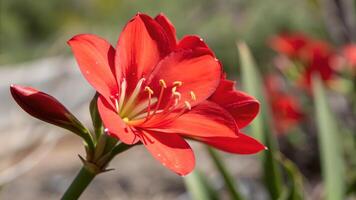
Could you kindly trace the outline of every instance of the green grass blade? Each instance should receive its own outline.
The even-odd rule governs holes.
[[[315,110],[318,129],[318,133],[319,145],[321,156],[321,163],[323,175],[323,178],[325,182],[325,200],[343,200],[345,194],[344,169],[344,165],[343,156],[339,140],[340,134],[337,129],[336,120],[335,120],[328,104],[327,99],[323,85],[319,77],[314,76],[312,81],[314,98]]]
[[[257,118],[252,122],[251,129],[254,137],[258,139],[267,146],[269,150],[263,152],[261,157],[264,171],[264,180],[271,197],[271,199],[278,199],[281,193],[282,189],[282,178],[281,171],[274,157],[274,156],[278,151],[278,147],[277,142],[275,136],[271,130],[270,126],[269,117],[267,108],[268,108],[267,104],[264,100],[263,89],[261,88],[262,84],[261,78],[249,49],[246,44],[242,43],[237,45],[239,53],[241,64],[242,81],[245,91],[251,95],[255,96],[259,100],[261,104],[261,111]]]
[[[297,166],[290,160],[285,157],[280,153],[277,157],[278,160],[286,173],[288,181],[288,185],[285,188],[286,194],[284,197],[280,197],[279,200],[304,200],[303,181],[303,177]]]
[[[201,174],[201,172],[196,169],[187,176],[183,178],[184,181],[187,189],[190,195],[192,200],[217,200],[219,199],[217,195],[217,193],[209,183],[205,177]]]
[[[226,168],[223,162],[218,153],[213,149],[207,146],[207,150],[215,165],[221,175],[222,176],[227,188],[229,193],[232,200],[243,200],[237,189],[237,186],[233,178]]]

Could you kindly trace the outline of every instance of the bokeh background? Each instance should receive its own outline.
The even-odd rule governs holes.
[[[154,16],[162,12],[172,21],[177,30],[178,39],[187,34],[199,34],[214,51],[223,64],[228,76],[236,81],[241,90],[240,65],[236,42],[245,42],[250,48],[262,76],[273,73],[282,76],[275,63],[278,53],[272,49],[269,42],[272,37],[287,32],[296,32],[327,43],[338,53],[346,45],[355,43],[356,35],[355,1],[349,0],[248,0],[182,0],[178,1],[128,0],[49,0],[45,1],[23,0],[0,0],[0,199],[58,199],[81,165],[77,154],[84,154],[80,140],[63,130],[46,125],[22,112],[11,99],[8,88],[11,83],[30,85],[51,94],[56,97],[89,125],[89,113],[87,107],[94,92],[81,76],[66,41],[76,34],[83,33],[91,33],[100,35],[114,44],[126,22],[139,11]],[[137,147],[116,158],[112,165],[115,170],[98,177],[85,193],[81,199],[191,199],[185,188],[183,179],[161,167],[143,148]],[[298,166],[305,179],[305,187],[306,199],[323,199],[324,189],[322,181],[317,133],[310,97],[307,91],[293,90],[287,92],[300,98],[300,107],[306,117],[284,130],[282,134],[276,134],[282,152]],[[328,95],[333,112],[341,127],[340,134],[345,134],[346,141],[343,146],[350,184],[353,180],[355,160],[352,156],[355,149],[355,110],[350,108],[355,105],[353,82],[356,73],[352,72],[344,76],[345,72],[337,74],[339,81],[331,86]],[[267,192],[261,181],[261,169],[258,164],[258,156],[241,156],[221,153],[231,173],[239,184],[239,189],[246,199],[269,199]],[[197,166],[207,177],[221,195],[220,199],[229,199],[222,180],[216,171],[203,145],[192,143],[197,152]],[[287,82],[293,82],[287,75]]]

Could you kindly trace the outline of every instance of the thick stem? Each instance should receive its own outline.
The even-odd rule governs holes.
[[[113,158],[117,155],[127,150],[133,146],[136,146],[134,145],[127,145],[123,143],[118,144],[120,145],[115,146],[107,156],[99,157],[94,164],[83,159],[85,158],[80,157],[84,165],[71,184],[65,193],[62,197],[61,200],[74,200],[78,199],[97,174],[102,173],[100,172],[110,171],[105,169],[106,167]]]
[[[90,171],[84,166],[83,166],[80,171],[75,178],[71,184],[62,197],[61,200],[74,200],[78,199],[83,192],[91,182],[94,178],[96,175],[97,174]]]

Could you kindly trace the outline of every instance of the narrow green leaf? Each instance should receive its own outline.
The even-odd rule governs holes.
[[[186,175],[183,179],[185,183],[187,189],[190,195],[192,200],[217,200],[220,198],[217,196],[217,192],[214,189],[209,183],[206,178],[202,175],[200,171],[196,169],[187,176]]]
[[[222,176],[227,188],[229,193],[232,200],[243,200],[237,189],[237,186],[235,181],[234,180],[234,179],[226,168],[223,161],[222,160],[217,152],[213,149],[207,146],[207,150],[215,165],[221,175]]]
[[[346,194],[349,195],[355,195],[356,198],[356,177],[352,177],[352,179],[349,183],[347,187]]]
[[[303,183],[303,177],[298,168],[293,162],[285,157],[280,153],[277,157],[278,162],[279,161],[283,168],[286,172],[287,176],[288,184],[284,189],[286,191],[286,195],[283,195],[285,196],[279,198],[279,200],[303,200],[304,198]]]
[[[264,98],[262,86],[262,80],[258,71],[254,60],[247,45],[243,43],[237,44],[239,53],[241,64],[242,81],[245,91],[251,95],[255,96],[259,100],[261,104],[261,111],[257,118],[252,122],[251,128],[253,135],[263,143],[270,149],[262,153],[261,158],[263,166],[264,174],[264,180],[269,192],[272,199],[278,199],[281,194],[282,188],[282,177],[280,168],[277,163],[275,159],[275,155],[278,151],[278,147],[276,138],[270,127],[268,106]]]
[[[95,136],[97,141],[102,133],[103,135],[103,127],[102,122],[98,111],[97,104],[98,94],[97,92],[91,101],[89,107],[91,117],[93,126],[94,128]]]
[[[321,163],[323,175],[323,178],[325,182],[325,200],[343,200],[345,195],[344,166],[343,156],[339,137],[340,137],[339,133],[337,129],[337,125],[333,115],[328,104],[323,84],[318,76],[314,76],[312,80],[314,99],[316,117],[318,129],[318,133],[319,145],[321,156]]]

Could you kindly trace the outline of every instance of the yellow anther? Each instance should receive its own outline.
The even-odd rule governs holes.
[[[178,87],[182,85],[183,84],[182,81],[174,81],[173,84],[173,86]]]
[[[189,111],[190,109],[191,111],[191,105],[188,101],[184,101],[185,105]]]
[[[172,93],[175,93],[177,89],[177,87],[173,87],[172,89]]]
[[[192,91],[190,91],[191,99],[195,101],[196,101],[196,96],[194,92]]]
[[[124,117],[123,120],[126,124],[127,123],[129,122],[129,119],[126,117]]]
[[[159,82],[160,86],[164,87],[162,88],[167,88],[166,82],[162,79],[160,79]]]
[[[152,89],[150,87],[146,86],[144,90],[145,91],[149,93],[151,95],[154,93]]]

